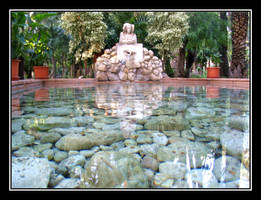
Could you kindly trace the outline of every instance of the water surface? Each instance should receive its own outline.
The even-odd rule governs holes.
[[[48,160],[51,172],[46,174],[44,186],[34,186],[37,187],[60,188],[204,188],[249,188],[249,90],[221,88],[214,86],[189,86],[179,87],[171,86],[161,83],[122,83],[120,84],[99,84],[94,87],[72,88],[40,88],[30,93],[25,94],[15,101],[20,115],[13,114],[12,119],[12,166],[14,170],[24,157],[38,158]],[[31,177],[29,172],[24,172],[23,178],[19,179],[21,175],[18,171],[13,171],[13,187],[21,187],[20,183]],[[29,184],[28,187],[35,187]]]

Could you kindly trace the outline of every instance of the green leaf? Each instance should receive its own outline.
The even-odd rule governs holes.
[[[34,15],[33,14],[32,19],[33,19],[37,21],[37,22],[41,22],[42,20],[47,18],[51,16],[55,16],[58,14],[54,13],[38,13]]]

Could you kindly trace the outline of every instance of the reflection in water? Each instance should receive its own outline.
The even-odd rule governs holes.
[[[35,101],[49,101],[49,89],[47,88],[40,88],[42,89],[37,89],[35,92]]]
[[[12,100],[12,111],[21,110],[22,115],[13,117],[14,126],[12,134],[24,129],[28,133],[33,134],[36,139],[32,144],[14,148],[13,154],[18,157],[26,153],[30,154],[29,150],[22,147],[38,149],[34,146],[44,143],[53,143],[49,149],[56,152],[62,150],[57,147],[57,142],[60,138],[64,138],[67,134],[84,135],[109,131],[121,130],[125,137],[124,141],[102,145],[80,150],[84,151],[83,155],[88,155],[85,164],[99,151],[116,150],[134,155],[144,167],[144,171],[149,178],[149,187],[160,188],[166,187],[181,188],[198,188],[249,187],[249,103],[248,90],[241,90],[221,88],[214,86],[198,86],[182,87],[168,86],[162,83],[133,83],[107,84],[99,83],[95,87],[77,88],[42,88]],[[133,169],[123,167],[124,159],[118,157],[120,164],[115,161],[117,154],[110,154],[109,157],[102,157],[107,165],[101,166],[107,170],[111,170],[118,176],[117,167],[122,167],[127,171]],[[89,171],[98,184],[100,177],[107,176],[98,170],[101,165],[92,164]],[[49,126],[42,124],[39,131],[32,131],[26,122],[31,119],[38,122],[48,120]],[[123,181],[110,187],[126,187],[133,184],[134,180],[128,180],[128,175],[126,179],[119,179]],[[52,162],[55,155],[49,155],[50,151],[37,152],[43,157],[47,156]],[[61,174],[66,178],[73,178],[72,171]],[[60,168],[55,173],[59,174],[63,171],[60,160],[56,163]],[[76,124],[69,126],[66,119],[77,120]],[[177,174],[169,172],[166,169],[178,170]],[[87,164],[81,166],[84,170],[88,168]],[[48,138],[50,133],[55,133],[53,137]],[[154,161],[158,167],[151,166]],[[140,177],[135,177],[139,180],[144,180]],[[52,116],[52,120],[45,119]],[[149,159],[151,163],[145,163]],[[74,138],[76,143],[78,138]],[[37,122],[33,126],[37,126]]]
[[[135,130],[136,130],[136,125],[135,120],[144,118],[151,115],[153,110],[159,107],[161,104],[164,92],[163,86],[159,84],[143,85],[136,84],[130,83],[126,83],[124,84],[117,84],[109,85],[105,84],[103,85],[99,85],[96,87],[95,100],[97,107],[105,110],[105,115],[109,115],[115,117],[119,117],[121,120],[121,129],[127,134],[129,134]]]

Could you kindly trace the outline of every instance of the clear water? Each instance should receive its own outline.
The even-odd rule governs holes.
[[[48,158],[51,170],[43,187],[54,188],[91,188],[95,187],[108,188],[244,188],[250,188],[249,123],[249,90],[221,88],[210,86],[201,86],[177,87],[160,83],[123,83],[121,84],[99,84],[94,87],[72,88],[41,88],[21,96],[18,103],[20,115],[12,115],[12,159],[25,157]],[[76,137],[83,138],[64,145],[58,145],[59,141],[72,135]],[[13,171],[12,183],[14,187],[20,187],[16,182],[21,174]],[[21,132],[32,137],[25,142],[18,142],[25,140],[20,137]],[[110,152],[102,155],[104,160],[99,161],[99,152]],[[38,186],[26,185],[26,180],[22,187],[42,187]],[[86,145],[94,137],[94,144]],[[117,152],[124,156],[116,159]],[[28,170],[22,177],[27,178]],[[71,124],[68,125],[67,120],[71,120]],[[111,132],[116,136],[110,136]],[[17,163],[12,165],[13,169]]]

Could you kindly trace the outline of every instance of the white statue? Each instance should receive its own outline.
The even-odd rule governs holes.
[[[137,42],[137,38],[135,33],[134,32],[134,26],[133,24],[125,23],[123,26],[123,32],[120,33],[120,38],[119,43],[122,44],[136,44]]]

